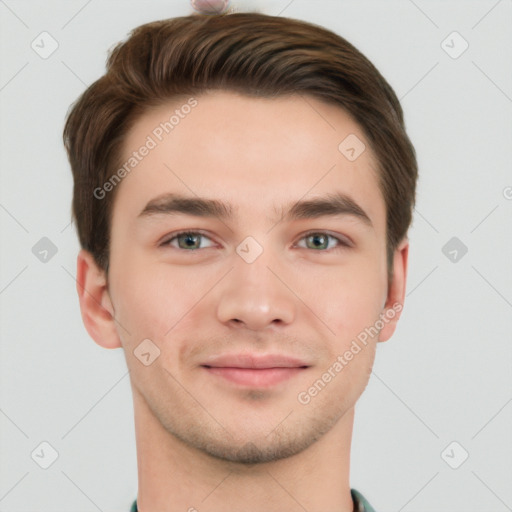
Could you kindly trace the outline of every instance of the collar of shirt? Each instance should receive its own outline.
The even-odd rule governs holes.
[[[354,504],[354,512],[375,512],[374,508],[373,508],[360,492],[354,489],[351,489],[351,494]],[[129,512],[138,512],[137,503],[135,499]]]

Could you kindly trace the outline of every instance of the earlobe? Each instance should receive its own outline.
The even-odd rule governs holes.
[[[113,306],[108,289],[105,273],[96,263],[91,253],[83,249],[81,249],[77,257],[77,270],[76,287],[79,299],[82,318],[85,327],[89,334],[99,346],[110,349],[123,347],[116,329]]]
[[[391,282],[388,287],[388,292],[382,316],[384,325],[379,334],[378,341],[384,342],[390,339],[396,328],[397,323],[402,311],[405,298],[409,242],[407,238],[404,238],[397,247],[394,252],[393,271],[393,276]]]

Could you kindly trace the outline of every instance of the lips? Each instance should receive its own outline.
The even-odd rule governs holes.
[[[306,362],[294,357],[280,354],[270,354],[264,355],[245,353],[214,356],[201,365],[210,375],[222,378],[230,382],[238,385],[247,387],[268,388],[291,378],[306,370],[309,366]]]

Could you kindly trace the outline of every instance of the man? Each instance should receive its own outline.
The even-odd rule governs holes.
[[[346,40],[323,28],[297,20],[254,13],[239,13],[221,16],[187,16],[143,25],[110,52],[106,74],[85,91],[67,116],[64,139],[74,177],[73,211],[82,249],[77,258],[77,285],[83,321],[91,337],[103,348],[124,348],[133,393],[138,465],[138,496],[131,509],[143,512],[206,511],[373,511],[369,503],[349,482],[350,450],[355,404],[368,383],[378,342],[390,339],[403,307],[408,255],[407,234],[415,198],[417,167],[414,149],[405,131],[402,110],[394,92],[373,65]]]

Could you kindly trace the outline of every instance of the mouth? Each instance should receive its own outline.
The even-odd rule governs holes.
[[[206,363],[201,365],[211,376],[218,377],[240,386],[254,388],[268,388],[288,380],[296,376],[311,366],[306,363],[296,358],[278,354],[260,355],[243,353],[238,354],[219,356],[210,359]]]

